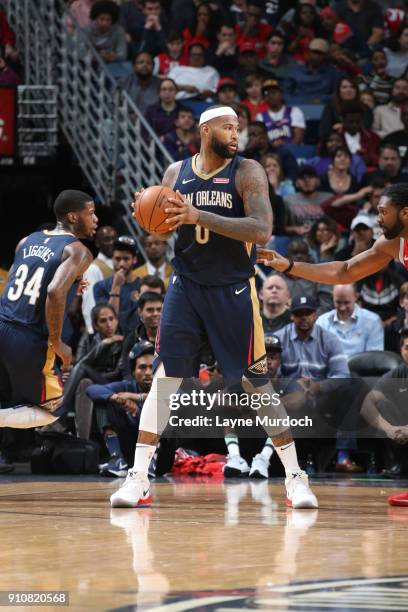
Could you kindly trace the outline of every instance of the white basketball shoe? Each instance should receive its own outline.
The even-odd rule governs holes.
[[[145,473],[129,470],[125,481],[118,490],[113,493],[110,498],[111,507],[133,507],[131,508],[148,507],[151,505],[153,499],[150,493],[150,485],[148,477]]]
[[[287,493],[286,504],[296,509],[301,508],[307,509],[310,508],[318,508],[318,502],[316,497],[311,490],[309,486],[307,474],[303,471],[292,474],[286,477],[285,484]]]

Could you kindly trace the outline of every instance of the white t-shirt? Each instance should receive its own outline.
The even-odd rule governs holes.
[[[176,66],[170,70],[167,76],[175,81],[178,86],[188,85],[196,87],[199,92],[207,90],[213,91],[215,96],[217,84],[220,76],[217,70],[210,66],[206,66],[199,68],[188,66]],[[194,94],[184,91],[179,91],[175,99],[187,99],[195,96]]]
[[[348,134],[350,133],[345,132],[344,135],[349,151],[350,150],[351,154],[355,154],[359,151],[361,150],[361,142],[360,133],[358,132],[354,135]]]

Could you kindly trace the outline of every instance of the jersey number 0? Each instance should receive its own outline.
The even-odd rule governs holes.
[[[204,244],[208,243],[209,239],[210,233],[208,229],[200,226],[201,225],[196,225],[195,231],[196,235],[196,242],[200,244]]]
[[[15,273],[14,284],[8,291],[7,296],[10,301],[18,301],[23,294],[29,297],[28,303],[34,306],[40,295],[41,284],[44,272],[44,267],[40,267],[35,270],[31,277],[27,280],[29,269],[26,264],[21,264],[17,269]]]

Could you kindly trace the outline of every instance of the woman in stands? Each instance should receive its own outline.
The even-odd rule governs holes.
[[[317,148],[318,155],[307,160],[307,164],[314,167],[321,178],[326,175],[332,163],[333,156],[338,148],[347,148],[347,146],[343,135],[336,132],[337,131],[331,131],[327,138],[322,138]],[[363,176],[368,171],[365,163],[361,156],[356,154],[351,156],[350,174],[360,182]]]
[[[321,119],[319,129],[319,136],[321,140],[328,137],[331,131],[340,131],[342,124],[342,115],[344,104],[352,102],[359,102],[360,98],[360,93],[357,81],[348,77],[343,77],[337,84],[335,93],[325,106]],[[363,118],[363,126],[369,129],[373,120],[373,116],[371,110],[366,108]]]

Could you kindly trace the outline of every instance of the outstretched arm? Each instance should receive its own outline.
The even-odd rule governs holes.
[[[262,263],[275,269],[280,272],[284,272],[288,271],[292,276],[299,277],[319,283],[330,284],[349,284],[371,275],[385,267],[397,254],[397,246],[394,241],[386,241],[382,236],[371,248],[346,261],[336,261],[320,264],[312,264],[300,262],[294,262],[292,267],[290,260],[282,256],[276,252],[265,249],[257,249],[257,263]],[[392,254],[392,248],[395,248],[395,255]]]

